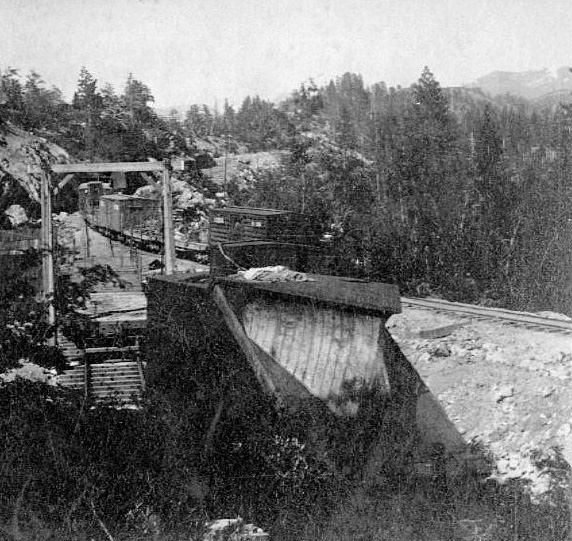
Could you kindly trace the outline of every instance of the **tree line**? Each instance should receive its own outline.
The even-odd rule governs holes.
[[[280,108],[297,127],[297,135],[291,138],[291,151],[280,169],[258,174],[256,181],[238,197],[239,202],[274,206],[312,213],[334,233],[334,256],[331,271],[398,283],[406,293],[432,293],[458,300],[527,309],[568,310],[571,297],[571,170],[572,108],[566,104],[542,108],[513,96],[490,97],[477,90],[443,89],[427,67],[411,88],[388,88],[382,82],[367,89],[359,75],[348,73],[320,89],[312,82],[302,85]]]
[[[462,300],[529,308],[566,309],[572,293],[570,283],[570,198],[572,111],[571,105],[543,106],[509,95],[492,98],[476,89],[443,89],[427,67],[411,88],[389,88],[382,82],[367,87],[360,75],[347,73],[319,88],[312,80],[303,84],[278,106],[257,96],[245,98],[237,110],[226,101],[221,112],[204,104],[192,104],[182,118],[175,109],[164,119],[153,109],[153,94],[147,85],[130,75],[121,94],[108,85],[101,86],[86,68],[81,69],[72,102],[66,104],[58,88],[49,88],[34,71],[23,82],[14,68],[0,73],[0,122],[8,120],[46,134],[79,159],[125,161],[167,157],[172,154],[197,155],[197,139],[211,140],[215,151],[289,150],[281,167],[256,174],[245,191],[233,193],[234,202],[288,208],[313,214],[322,228],[334,232],[334,256],[329,271],[397,282],[405,292],[432,292]]]
[[[251,151],[285,148],[294,128],[287,115],[272,103],[257,96],[247,96],[237,110],[225,100],[222,112],[205,104],[192,104],[183,115],[173,108],[165,119],[153,110],[154,97],[148,86],[130,74],[120,94],[109,84],[98,85],[98,80],[86,68],[82,66],[71,104],[65,101],[61,91],[54,86],[49,87],[35,70],[22,79],[17,69],[9,68],[0,73],[0,122],[9,120],[28,130],[45,132],[78,158],[115,160],[120,159],[144,159],[149,156],[160,158],[169,153],[192,154],[196,149],[192,143],[197,139],[222,139],[230,151],[242,148]]]

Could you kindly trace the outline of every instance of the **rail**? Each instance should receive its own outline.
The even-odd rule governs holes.
[[[520,312],[499,308],[484,307],[475,305],[446,301],[438,299],[423,299],[402,297],[402,304],[419,308],[447,312],[452,312],[463,317],[468,317],[488,319],[519,325],[532,328],[541,328],[553,332],[559,332],[572,333],[572,320],[566,320],[543,316],[530,313]]]

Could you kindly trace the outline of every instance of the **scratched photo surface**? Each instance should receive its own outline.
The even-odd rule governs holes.
[[[568,0],[304,0],[0,0],[0,537],[9,539],[196,540],[560,540],[572,537],[572,6]]]

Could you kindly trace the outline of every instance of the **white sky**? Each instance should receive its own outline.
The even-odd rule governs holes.
[[[443,86],[464,84],[494,70],[519,71],[572,65],[572,0],[0,0],[0,69],[13,65],[24,74],[35,68],[48,84],[58,86],[69,100],[73,93],[82,64],[102,83],[111,83],[120,92],[129,72],[150,87],[158,107],[182,107],[194,103],[220,104],[226,96],[237,105],[248,94],[274,100],[287,94],[311,76],[319,85],[348,71],[361,73],[367,85],[383,80],[390,86],[408,86],[418,78],[424,65],[428,65]]]

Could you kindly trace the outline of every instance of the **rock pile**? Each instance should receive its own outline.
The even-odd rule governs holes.
[[[493,476],[498,480],[521,479],[526,480],[533,496],[540,497],[553,487],[554,477],[549,469],[543,465],[563,455],[572,465],[572,390],[569,385],[572,374],[572,342],[569,337],[504,325],[500,323],[454,319],[455,317],[421,310],[407,309],[404,313],[393,317],[388,323],[388,328],[465,439],[479,445],[491,454],[496,466]],[[419,339],[419,330],[453,325],[462,323],[448,335],[432,339]]]

